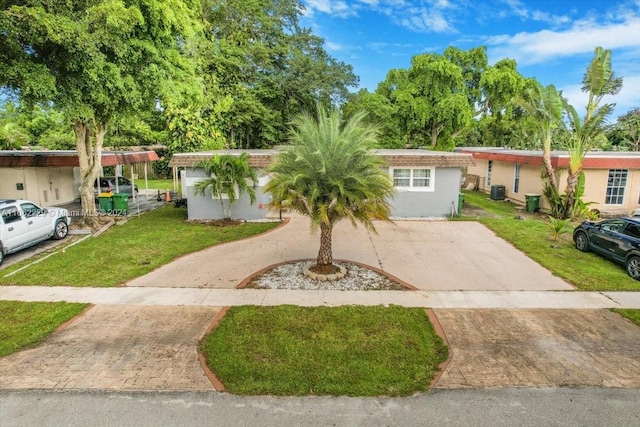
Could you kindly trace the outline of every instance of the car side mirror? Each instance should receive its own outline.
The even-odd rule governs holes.
[[[43,215],[47,215],[48,213],[48,211],[45,207],[43,210],[42,208],[42,213]]]

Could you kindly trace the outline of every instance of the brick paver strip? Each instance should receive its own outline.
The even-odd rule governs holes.
[[[639,388],[640,384],[640,328],[615,313],[605,310],[510,310],[490,309],[460,310],[434,310],[450,344],[450,362],[435,387],[448,389],[463,388],[518,386],[534,387],[555,386],[586,386]]]
[[[211,383],[201,367],[197,352],[197,344],[220,309],[211,307],[150,306],[95,306],[66,328],[52,336],[36,348],[25,350],[0,359],[0,389],[101,389],[124,390],[213,390]]]

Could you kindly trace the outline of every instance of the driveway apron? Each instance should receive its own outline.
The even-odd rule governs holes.
[[[477,310],[435,310],[436,315],[446,335],[450,348],[450,360],[436,387],[448,389],[517,386],[536,387],[569,386],[625,387],[640,388],[640,328],[617,314],[606,310],[513,310],[481,309]]]
[[[213,307],[143,306],[105,306],[93,307],[60,332],[56,333],[36,348],[28,349],[2,358],[0,365],[0,389],[95,389],[128,390],[214,390],[199,362],[197,344],[220,309]]]

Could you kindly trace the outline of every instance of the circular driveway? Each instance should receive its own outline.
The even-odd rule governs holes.
[[[416,221],[376,222],[377,234],[366,231],[363,227],[354,228],[347,220],[336,225],[333,234],[333,258],[359,262],[380,269],[421,290],[573,290],[571,286],[542,267],[478,222]],[[307,217],[292,216],[285,225],[267,233],[247,239],[218,245],[196,253],[184,256],[146,275],[128,282],[126,286],[233,288],[253,273],[278,263],[316,257],[319,244],[319,233],[312,235]]]

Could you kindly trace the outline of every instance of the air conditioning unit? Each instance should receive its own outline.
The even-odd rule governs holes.
[[[504,200],[505,198],[505,194],[506,190],[504,185],[492,185],[491,187],[491,191],[490,198],[493,200]]]

